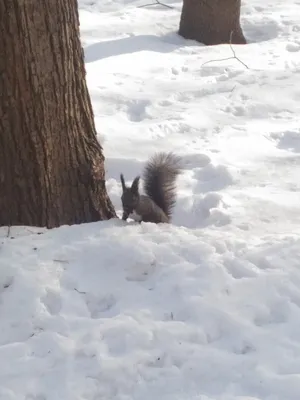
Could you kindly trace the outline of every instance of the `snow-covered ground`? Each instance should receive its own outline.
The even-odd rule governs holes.
[[[30,228],[12,228],[8,239],[5,228],[0,229],[0,400],[300,400],[300,20],[300,0],[245,0],[242,10],[242,25],[249,44],[245,46],[234,46],[235,54],[248,68],[236,59],[221,60],[233,56],[229,45],[206,47],[177,36],[181,5],[180,1],[165,0],[173,9],[158,6],[138,8],[151,1],[79,0],[81,32],[85,52],[88,84],[92,98],[98,133],[106,155],[107,188],[120,216],[121,209],[119,173],[123,172],[128,182],[140,173],[146,160],[157,150],[172,151],[182,156],[184,172],[178,181],[178,199],[172,225],[138,224],[117,220],[56,229],[37,235],[42,230]]]

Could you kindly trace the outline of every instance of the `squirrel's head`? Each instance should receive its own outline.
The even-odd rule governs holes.
[[[131,187],[126,187],[125,182],[123,174],[121,174],[120,177],[123,192],[121,198],[122,203],[124,211],[129,215],[130,214],[137,208],[139,200],[140,195],[139,194],[139,182],[140,178],[138,175],[133,181]]]

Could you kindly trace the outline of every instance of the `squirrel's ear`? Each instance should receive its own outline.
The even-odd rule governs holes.
[[[121,174],[120,177],[121,182],[123,191],[124,192],[126,188],[125,182],[123,174]]]
[[[139,182],[140,178],[138,175],[134,180],[131,186],[131,192],[136,193],[138,193],[139,189]]]

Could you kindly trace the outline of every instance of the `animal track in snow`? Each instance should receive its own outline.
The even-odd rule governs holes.
[[[288,43],[286,46],[286,50],[289,52],[296,52],[300,51],[300,45],[297,43]]]
[[[286,132],[278,133],[274,133],[270,136],[276,141],[278,149],[283,149],[291,151],[295,153],[300,153],[300,131],[284,131]]]
[[[103,317],[103,314],[109,311],[114,307],[116,303],[116,299],[112,294],[108,294],[102,297],[93,295],[94,294],[87,293],[85,296],[87,306],[89,310],[91,317],[91,318],[95,319]]]
[[[286,302],[283,303],[274,304],[270,304],[268,308],[268,304],[261,308],[261,311],[254,318],[254,322],[256,325],[261,327],[266,325],[273,324],[281,324],[286,323],[289,318],[290,305]]]
[[[213,193],[207,193],[200,201],[194,202],[193,209],[193,214],[204,217],[203,224],[205,221],[205,225],[210,224],[208,225],[222,226],[227,224],[231,222],[230,216],[226,214],[223,210],[219,208],[222,202],[222,197],[220,194],[211,192]]]
[[[221,190],[230,185],[234,182],[232,177],[226,166],[221,165],[215,166],[209,162],[204,168],[195,170],[194,175],[198,182],[197,185],[197,192],[200,193]]]
[[[154,259],[152,262],[146,261],[142,261],[138,263],[132,265],[127,269],[126,278],[129,281],[143,281],[147,280],[150,275],[154,272],[155,266],[156,264]]]
[[[259,274],[255,265],[248,261],[244,261],[242,262],[239,260],[228,258],[224,263],[228,271],[232,276],[232,277],[236,279],[250,278],[254,278]]]
[[[147,118],[149,118],[149,116],[147,113],[147,107],[151,104],[149,100],[137,100],[129,102],[128,101],[127,108],[127,115],[129,120],[133,122],[140,122]]]
[[[173,102],[167,99],[163,100],[162,99],[159,103],[158,101],[158,105],[164,107],[168,107],[173,105]]]
[[[231,222],[231,218],[225,211],[222,197],[219,193],[211,192],[204,195],[199,194],[195,194],[191,200],[191,198],[185,199],[180,199],[178,203],[180,210],[180,214],[176,215],[176,224],[189,227],[189,228],[202,227],[210,225],[221,226],[225,225]]]
[[[243,29],[246,35],[249,39],[249,43],[258,43],[268,41],[274,39],[278,37],[281,31],[277,22],[272,18],[263,17],[255,21],[255,23],[251,22],[251,21],[246,19],[244,22]]]
[[[254,346],[251,344],[245,343],[241,343],[239,344],[235,344],[232,350],[236,354],[243,355],[254,352],[255,350]]]
[[[190,169],[197,168],[206,167],[211,161],[210,157],[205,154],[197,153],[193,154],[191,154],[183,156],[182,155],[182,160],[183,168]]]
[[[59,314],[60,311],[62,306],[61,298],[59,293],[51,289],[47,289],[45,294],[41,299],[42,303],[43,303],[50,314],[53,315]]]

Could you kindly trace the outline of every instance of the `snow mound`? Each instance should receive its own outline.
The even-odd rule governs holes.
[[[128,224],[118,220],[72,227],[63,227],[38,235],[14,227],[15,239],[3,238],[1,247],[0,304],[1,319],[0,344],[1,373],[0,378],[0,398],[13,399],[94,399],[98,398],[115,399],[231,399],[248,395],[255,399],[278,398],[297,399],[299,394],[300,349],[298,344],[300,331],[300,306],[299,237],[293,236],[272,238],[272,244],[266,237],[254,242],[238,241],[225,235],[221,237],[207,236],[203,231],[149,224]]]
[[[206,47],[193,41],[186,41],[177,35],[182,1],[163,0],[173,8],[160,6],[138,7],[152,2],[147,0],[79,0],[81,38],[84,49],[88,83],[100,142],[104,146],[107,188],[119,216],[121,212],[120,172],[129,180],[140,174],[147,159],[157,151],[173,151],[182,157],[183,172],[178,181],[177,201],[171,225],[138,224],[117,220],[44,231],[27,227],[0,229],[0,400],[298,400],[300,391],[300,180],[299,82],[300,75],[299,0],[246,0],[242,7],[241,20],[249,45],[234,47],[237,59],[228,45]]]

